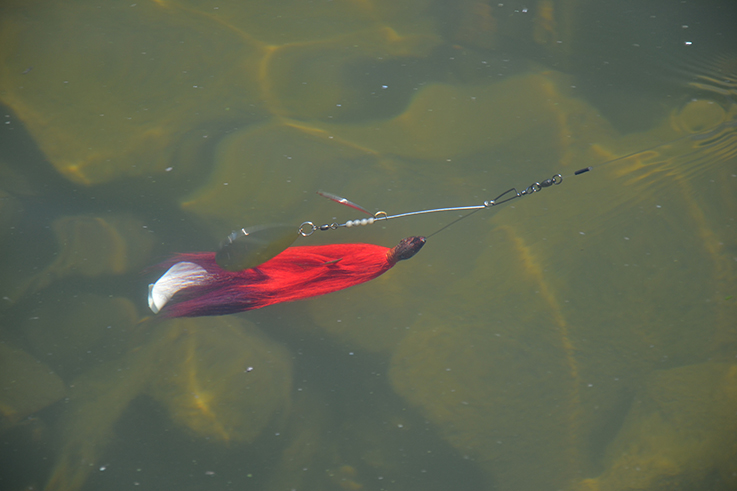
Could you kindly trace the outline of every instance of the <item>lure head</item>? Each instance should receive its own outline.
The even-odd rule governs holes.
[[[399,244],[389,251],[387,255],[388,261],[393,264],[399,261],[408,259],[414,256],[424,245],[426,241],[426,238],[421,236],[413,236],[402,239]]]

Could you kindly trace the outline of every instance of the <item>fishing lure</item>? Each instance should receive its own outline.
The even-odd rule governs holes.
[[[223,315],[261,308],[277,303],[298,300],[330,293],[372,280],[392,268],[398,261],[411,258],[425,245],[426,237],[416,236],[405,238],[394,249],[370,244],[339,244],[316,246],[290,246],[298,236],[309,236],[316,230],[326,230],[372,224],[379,221],[430,213],[454,211],[471,211],[430,235],[435,234],[475,212],[501,204],[562,182],[562,176],[558,174],[551,178],[533,184],[521,191],[512,188],[499,196],[480,205],[423,210],[390,216],[382,210],[369,218],[316,226],[311,222],[302,223],[295,234],[294,228],[284,225],[262,226],[241,229],[229,235],[217,252],[178,254],[162,266],[169,266],[165,274],[149,286],[148,302],[151,310],[169,317]],[[346,199],[330,193],[318,192],[322,196],[349,207],[369,213],[365,209]],[[584,168],[576,174],[588,171]]]
[[[394,249],[371,244],[342,244],[290,247],[257,267],[234,272],[226,270],[217,265],[215,253],[201,253],[179,254],[170,261],[171,265],[164,275],[149,286],[148,305],[155,314],[161,312],[169,317],[223,315],[265,307],[276,303],[292,301],[322,295],[340,290],[374,279],[389,270],[399,261],[411,258],[425,245],[425,237],[414,236],[403,239]]]
[[[424,210],[391,216],[382,211],[371,217],[339,224],[335,223],[318,227],[311,222],[301,223],[297,234],[292,227],[284,225],[262,226],[247,228],[231,233],[221,245],[219,252],[179,254],[163,265],[169,267],[165,274],[149,286],[148,303],[154,313],[161,312],[169,317],[223,315],[265,307],[276,303],[293,301],[334,292],[371,280],[386,272],[399,261],[412,258],[426,242],[426,237],[416,236],[405,238],[393,249],[371,244],[342,244],[289,247],[299,235],[308,237],[316,230],[326,230],[371,224],[377,221],[429,213],[452,211],[476,211],[498,205],[562,182],[562,176],[557,175],[532,185],[519,193],[514,187],[493,200],[485,201],[482,205]],[[352,202],[331,193],[318,192],[322,196],[354,209],[369,212]],[[443,229],[470,215],[470,213],[446,225]]]

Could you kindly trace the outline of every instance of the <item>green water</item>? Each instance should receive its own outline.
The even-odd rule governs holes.
[[[588,490],[733,489],[737,484],[735,445],[737,398],[737,273],[737,56],[734,31],[737,9],[729,2],[546,0],[497,2],[345,1],[305,2],[4,2],[0,18],[0,248],[0,488],[11,490],[175,489],[342,490]],[[146,307],[147,285],[158,277],[150,267],[176,252],[213,250],[233,229],[263,224],[333,223],[361,217],[359,212],[317,196],[318,189],[345,196],[370,211],[394,214],[428,208],[481,204],[514,186],[519,190],[560,173],[564,183],[475,215],[432,237],[416,256],[369,283],[326,296],[220,318],[159,320]],[[366,242],[392,247],[405,236],[432,234],[458,215],[435,214],[318,233],[294,245]]]

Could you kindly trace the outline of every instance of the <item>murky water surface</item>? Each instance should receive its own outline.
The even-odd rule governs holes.
[[[4,2],[0,16],[0,298],[0,487],[9,490],[247,489],[270,490],[590,490],[733,489],[737,486],[737,329],[737,63],[736,6],[724,1],[477,0],[147,1]],[[342,223],[363,214],[317,195],[318,189],[346,197],[373,213],[480,204],[514,187],[519,191],[560,173],[564,182],[476,214],[430,238],[419,254],[371,282],[329,295],[230,316],[167,320],[153,314],[146,304],[147,286],[158,274],[149,268],[176,252],[211,251],[233,230],[263,224]],[[365,242],[391,247],[405,236],[431,234],[456,219],[459,213],[438,213],[301,236],[294,245]]]

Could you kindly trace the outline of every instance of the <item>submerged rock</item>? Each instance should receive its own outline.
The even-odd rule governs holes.
[[[173,421],[201,436],[227,442],[251,442],[280,414],[284,417],[288,413],[292,378],[290,358],[285,349],[267,338],[256,328],[243,321],[238,322],[231,317],[219,317],[214,321],[200,323],[193,321],[171,322],[168,335],[173,338],[166,345],[168,368],[160,367],[156,370],[147,392],[168,409]]]
[[[64,397],[66,393],[66,387],[62,380],[49,367],[22,350],[0,341],[0,432],[20,423],[25,418]]]
[[[18,285],[10,288],[10,299],[14,301],[22,297],[39,291],[64,278],[77,277],[93,278],[109,275],[121,275],[142,269],[150,259],[150,254],[153,248],[154,240],[153,234],[144,227],[142,222],[128,215],[95,216],[91,215],[78,215],[60,217],[52,225],[58,246],[53,262]]]
[[[598,478],[583,480],[576,489],[596,491],[633,491],[637,490],[660,491],[679,489],[704,489],[723,490],[734,489],[737,484],[737,451],[734,444],[734,436],[737,432],[737,364],[707,363],[653,372],[637,395],[624,423],[615,440],[607,448],[604,471]]]
[[[82,487],[92,469],[90,465],[100,458],[112,434],[115,424],[134,398],[145,394],[162,403],[177,424],[199,437],[222,442],[252,442],[270,423],[279,423],[279,415],[288,412],[291,383],[291,363],[285,349],[264,337],[255,327],[233,316],[215,318],[179,319],[152,326],[145,343],[118,360],[103,364],[75,379],[62,420],[62,448],[47,485],[46,490],[74,490]]]

